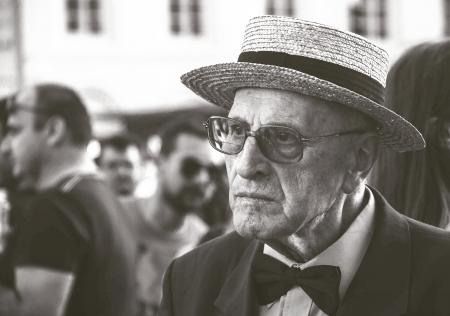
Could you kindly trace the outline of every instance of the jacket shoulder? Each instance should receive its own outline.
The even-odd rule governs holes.
[[[444,230],[406,217],[409,227],[411,243],[411,253],[414,265],[413,267],[417,271],[428,271],[428,276],[434,276],[437,280],[442,279],[444,271],[447,271],[450,263],[450,232]],[[446,280],[450,283],[450,274],[446,273]]]
[[[418,221],[407,217],[405,217],[407,221],[409,226],[411,239],[414,247],[426,247],[428,252],[438,251],[441,256],[444,253],[450,253],[450,232]]]
[[[196,248],[182,256],[174,260],[177,264],[188,265],[192,262],[202,265],[200,266],[215,264],[225,265],[232,264],[238,261],[243,253],[251,243],[256,243],[257,241],[251,239],[243,238],[235,232],[231,232],[202,244]]]
[[[239,263],[245,251],[250,247],[257,247],[258,241],[251,239],[247,239],[240,236],[235,232],[232,232],[223,236],[214,239],[173,260],[171,266],[171,273],[173,278],[177,280],[178,285],[182,287],[183,285],[190,286],[193,282],[213,284],[221,284],[227,276]]]
[[[450,315],[450,302],[447,297],[450,297],[450,275],[447,270],[450,264],[450,232],[407,218],[409,226],[411,242],[411,265],[410,278],[411,282],[410,287],[410,311],[416,310],[418,315]]]
[[[162,315],[212,315],[213,306],[214,302],[217,297],[220,290],[232,271],[239,265],[248,250],[252,250],[259,246],[260,242],[250,239],[242,238],[237,233],[233,232],[214,239],[196,248],[184,255],[173,260],[165,274],[163,285]]]

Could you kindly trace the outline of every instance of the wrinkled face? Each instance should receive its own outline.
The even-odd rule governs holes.
[[[46,143],[45,131],[34,129],[34,123],[35,115],[41,115],[35,111],[36,93],[32,88],[19,93],[16,98],[15,103],[15,110],[9,114],[7,124],[7,133],[2,145],[2,152],[12,165],[12,173],[18,182],[19,187],[34,182],[39,176],[41,169],[42,163],[45,159]]]
[[[186,212],[198,209],[204,205],[210,199],[214,189],[208,169],[212,167],[212,151],[207,140],[194,135],[185,133],[178,135],[175,144],[175,148],[167,157],[163,157],[159,164],[159,171],[162,188],[165,192],[172,200],[179,212]]]
[[[107,182],[113,190],[116,193],[124,196],[133,194],[139,179],[142,163],[139,149],[135,146],[130,145],[123,150],[120,150],[111,146],[104,148],[102,154],[100,161],[100,167],[104,175]]]
[[[233,212],[233,220],[235,228],[240,235],[266,240],[283,238],[293,234],[333,206],[341,189],[346,171],[346,151],[348,144],[347,137],[327,138],[304,148],[303,157],[299,162],[292,164],[281,164],[270,161],[260,151],[254,137],[249,137],[246,141],[243,150],[235,155],[227,155],[225,159],[230,186],[230,205]],[[266,124],[289,126],[294,128],[304,136],[316,136],[329,134],[352,129],[336,118],[338,109],[332,105],[318,99],[280,90],[247,88],[237,91],[233,105],[229,113],[229,117],[246,122],[253,131]]]

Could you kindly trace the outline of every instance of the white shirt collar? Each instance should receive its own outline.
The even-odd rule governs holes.
[[[340,299],[342,300],[365,254],[371,240],[373,234],[375,215],[375,203],[373,195],[370,189],[366,188],[366,191],[369,195],[369,199],[366,205],[347,230],[341,237],[326,249],[310,260],[304,263],[300,264],[286,257],[269,246],[265,243],[263,252],[290,266],[295,264],[303,268],[319,265],[328,265],[339,266],[341,271],[341,280],[339,290]]]

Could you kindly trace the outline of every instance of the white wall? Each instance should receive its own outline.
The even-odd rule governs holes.
[[[411,46],[424,41],[431,41],[443,38],[444,22],[443,0],[429,0],[425,1],[417,0],[391,0],[389,3],[389,12],[388,19],[390,34],[389,38],[383,43],[389,50],[391,57],[391,61],[395,61],[404,50]]]
[[[181,35],[175,36],[170,34],[168,0],[104,0],[105,30],[100,36],[68,34],[65,29],[65,12],[63,0],[45,0],[45,7],[42,0],[22,0],[24,32],[23,31],[25,84],[47,81],[56,81],[71,85],[83,91],[93,111],[113,111],[117,112],[156,111],[195,105],[202,102],[179,82],[179,75],[196,67],[209,64],[236,60],[239,53],[244,28],[250,16],[265,14],[265,0],[202,0],[202,35],[198,37]],[[408,46],[422,40],[440,38],[443,27],[442,1],[438,0],[407,0],[389,0],[389,39],[381,42],[395,58]],[[332,25],[344,29],[349,29],[349,6],[359,0],[296,0],[296,13],[302,18]]]

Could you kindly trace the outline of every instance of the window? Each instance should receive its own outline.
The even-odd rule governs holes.
[[[367,16],[366,12],[365,3],[367,1],[363,1],[354,5],[350,10],[351,19],[350,20],[351,24],[350,29],[353,32],[357,34],[363,35],[367,35]]]
[[[292,16],[294,16],[293,0],[267,0],[266,3],[266,14],[271,15]]]
[[[185,34],[200,35],[202,31],[201,24],[201,5],[200,0],[170,0],[170,26],[171,32],[175,34],[179,34],[183,33]]]
[[[66,27],[69,32],[78,33],[99,33],[102,31],[101,10],[101,0],[66,0],[66,6],[67,22]]]
[[[444,20],[444,35],[446,36],[450,36],[450,0],[444,0],[444,15],[445,13]]]
[[[350,30],[355,33],[369,37],[376,37],[383,38],[387,37],[387,7],[386,0],[360,0],[350,8]]]
[[[97,33],[101,31],[100,22],[100,0],[91,0],[86,2],[88,2],[88,8],[87,12],[88,16],[88,27],[92,33]]]

